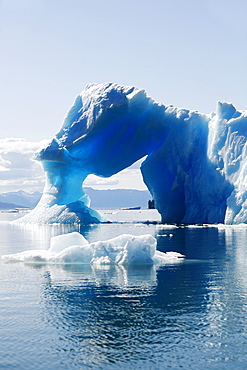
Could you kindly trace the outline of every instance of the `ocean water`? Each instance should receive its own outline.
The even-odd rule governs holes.
[[[0,255],[19,252],[30,249],[48,249],[51,236],[79,230],[89,241],[104,240],[126,233],[136,235],[151,234],[157,238],[159,251],[179,251],[186,256],[184,261],[159,267],[148,266],[140,267],[60,265],[11,263],[6,264],[0,263],[0,369],[51,369],[171,369],[247,369],[247,229],[244,225],[236,227],[210,226],[176,226],[151,223],[160,219],[155,210],[127,211],[104,211],[114,223],[87,227],[63,226],[20,226],[7,222],[21,216],[20,214],[0,213]]]

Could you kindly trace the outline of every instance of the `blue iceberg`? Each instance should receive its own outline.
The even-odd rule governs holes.
[[[43,195],[37,207],[19,221],[31,223],[98,223],[106,221],[103,216],[90,208],[90,200],[83,190],[83,182],[89,174],[105,177],[110,177],[142,158],[146,156],[141,168],[143,179],[153,198],[157,209],[161,215],[163,223],[223,223],[232,224],[247,222],[247,189],[246,185],[247,167],[246,145],[247,131],[247,111],[238,111],[232,104],[219,102],[215,113],[205,114],[169,106],[153,101],[144,90],[134,87],[121,86],[113,83],[93,84],[87,85],[69,110],[60,131],[36,154],[36,159],[42,162],[46,175],[46,183]]]

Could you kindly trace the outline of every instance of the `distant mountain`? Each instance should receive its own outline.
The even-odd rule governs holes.
[[[15,207],[13,208],[19,208],[23,207],[28,208],[34,208],[38,202],[42,194],[40,192],[28,193],[24,191],[20,190],[21,191],[13,192],[9,192],[0,194],[0,203],[4,203],[8,203],[12,205],[19,205]],[[1,206],[1,204],[0,204],[0,208],[3,209]]]
[[[95,209],[97,208],[101,209],[108,208],[118,208],[137,207],[148,208],[148,200],[153,199],[148,191],[143,191],[128,189],[104,190],[96,190],[89,187],[85,187],[84,190],[86,194],[90,197],[91,201],[91,207]],[[16,192],[9,192],[0,194],[0,209],[30,208],[34,208],[40,199],[42,194],[40,192],[28,193],[21,190]]]
[[[88,194],[91,200],[91,208],[117,208],[134,207],[139,206],[143,208],[148,208],[148,200],[151,200],[152,198],[149,191],[143,191],[128,189],[101,190],[97,190],[90,188],[85,187],[84,190],[86,194]]]
[[[23,206],[11,203],[8,203],[0,202],[0,210],[11,210],[19,208],[26,208],[24,207]]]

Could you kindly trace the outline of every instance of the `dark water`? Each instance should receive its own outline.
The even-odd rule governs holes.
[[[195,369],[247,369],[247,228],[188,227],[170,228],[165,226],[123,223],[82,228],[79,231],[90,241],[107,239],[123,233],[138,235],[150,233],[158,239],[158,249],[165,251],[177,251],[186,255],[185,261],[175,264],[166,265],[159,268],[147,267],[130,268],[106,266],[100,268],[71,265],[64,266],[12,264],[0,264],[0,369],[82,369],[86,368],[105,369],[167,369],[172,368]],[[63,227],[20,227],[0,222],[0,254],[14,253],[29,249],[47,249],[51,236],[74,230]]]

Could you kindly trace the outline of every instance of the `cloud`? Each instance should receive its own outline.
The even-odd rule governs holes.
[[[40,163],[34,160],[34,154],[44,143],[44,141],[38,142],[31,142],[21,138],[6,138],[4,139],[0,139],[0,192],[23,190],[31,192],[36,191],[42,191],[44,186],[44,172]]]
[[[86,186],[92,187],[97,186],[108,186],[117,185],[119,184],[119,180],[115,177],[117,176],[115,175],[109,178],[104,178],[94,175],[89,175],[84,182],[83,185]]]
[[[95,175],[89,175],[84,182],[84,187],[92,187],[98,189],[130,189],[147,190],[147,188],[143,181],[143,179],[139,168],[136,164],[131,166],[114,175],[109,178],[105,178],[99,177]]]
[[[147,155],[143,157],[139,160],[133,163],[128,169],[137,169],[139,170],[141,165],[146,159],[148,156],[149,155]]]
[[[3,139],[0,139],[0,193],[12,191],[24,190],[31,193],[31,192],[38,191],[42,192],[45,184],[45,174],[40,163],[40,162],[34,160],[34,153],[42,147],[43,147],[48,140],[44,140],[39,142],[31,142],[21,138],[7,138]],[[120,188],[146,190],[139,168],[144,158],[134,163],[133,165],[114,175],[109,178],[104,178],[93,175],[88,176],[84,183],[85,187],[89,186],[98,189],[115,189]]]
[[[9,167],[11,163],[10,161],[6,160],[0,156],[0,172],[9,171],[9,168],[7,167]]]

